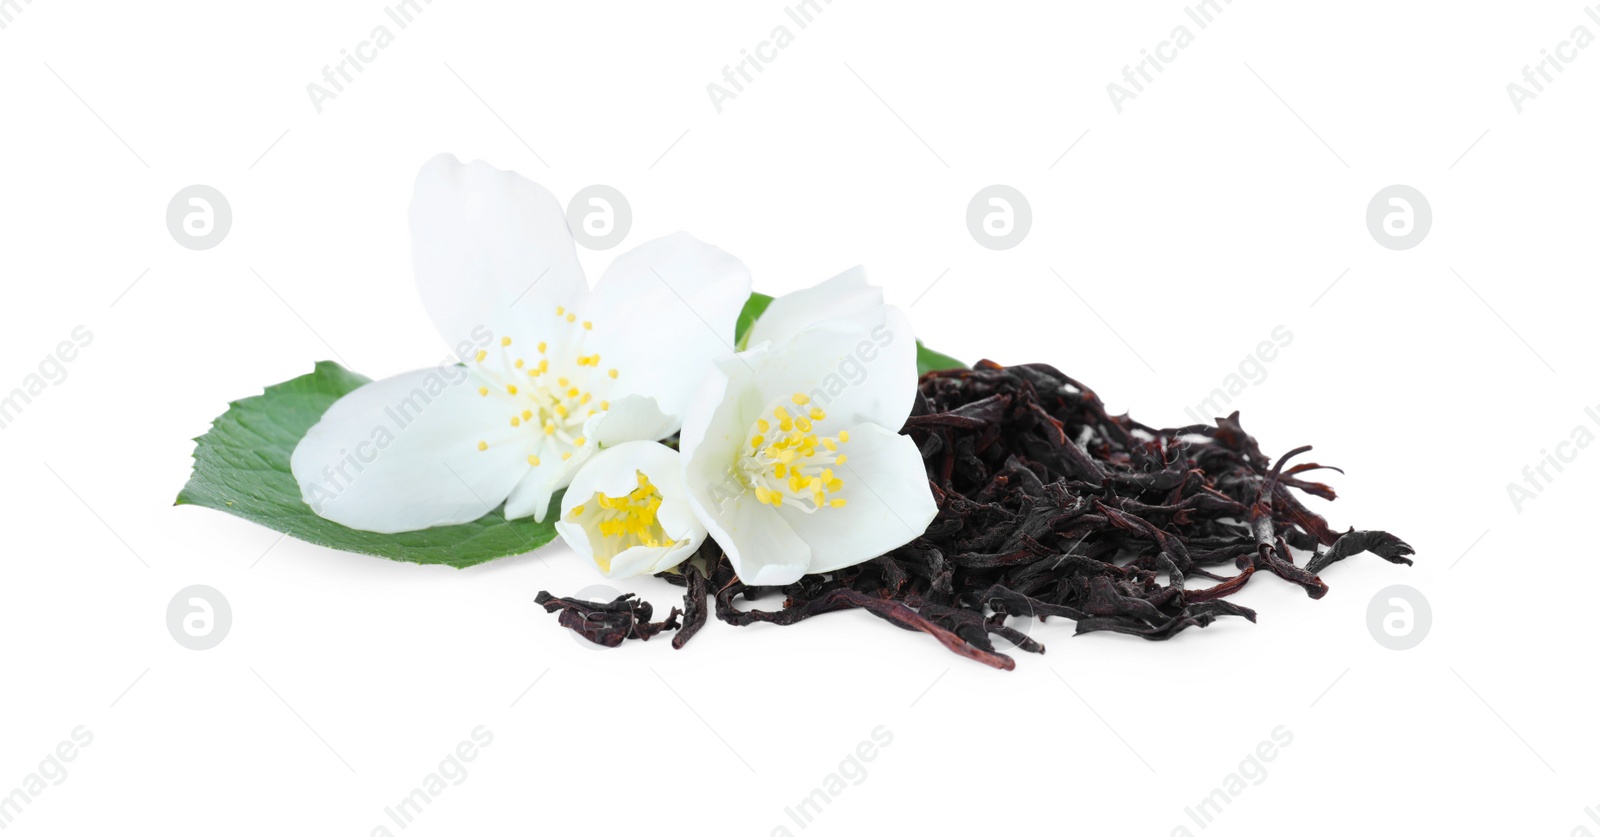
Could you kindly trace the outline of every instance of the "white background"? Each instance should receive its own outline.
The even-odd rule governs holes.
[[[6,830],[20,834],[369,834],[385,814],[480,724],[495,738],[406,832],[437,835],[649,831],[704,834],[968,832],[996,828],[1091,834],[1573,833],[1600,797],[1592,716],[1593,503],[1600,450],[1586,450],[1519,512],[1507,489],[1600,406],[1594,355],[1597,47],[1586,49],[1519,115],[1505,87],[1588,19],[1579,3],[1232,3],[1203,31],[1176,4],[874,4],[837,0],[802,31],[774,3],[552,5],[437,0],[319,114],[305,86],[387,20],[380,3],[34,2],[0,29],[1,390],[10,391],[80,324],[95,340],[0,436],[6,542],[0,567],[0,795],[11,790],[79,724],[95,739]],[[1342,499],[1310,502],[1337,527],[1389,528],[1418,548],[1415,568],[1361,556],[1327,570],[1325,600],[1263,575],[1236,599],[1262,613],[1159,643],[1035,626],[1049,653],[994,672],[857,612],[786,628],[709,626],[682,652],[658,641],[606,652],[583,645],[531,603],[541,588],[568,595],[601,580],[561,545],[462,572],[317,549],[206,508],[173,508],[196,437],[228,403],[335,356],[372,377],[432,364],[444,353],[412,289],[405,213],[416,168],[442,150],[524,172],[564,198],[592,182],[618,187],[636,216],[625,247],[682,228],[743,258],[765,292],[797,289],[861,262],[931,345],[964,359],[1054,363],[1145,423],[1175,425],[1280,324],[1295,340],[1233,404],[1269,454],[1312,442]],[[212,251],[181,249],[164,227],[168,199],[192,182],[215,186],[232,202],[233,232]],[[167,601],[189,584],[211,584],[232,602],[233,630],[213,651],[186,651],[166,633]],[[980,248],[965,229],[966,202],[992,182],[1016,186],[1032,203],[1032,233],[1012,250]],[[1394,182],[1416,186],[1433,206],[1433,230],[1413,250],[1382,249],[1365,228],[1367,201]],[[1367,633],[1368,602],[1391,583],[1413,585],[1432,603],[1433,630],[1415,650],[1387,651]],[[1281,724],[1294,739],[1206,830],[1185,815]],[[881,725],[894,740],[806,829],[785,816]],[[1105,87],[1181,24],[1195,40],[1119,115]],[[719,114],[705,88],[781,23],[796,38]],[[645,578],[630,586],[666,610],[679,591]],[[584,253],[593,272],[614,253]]]

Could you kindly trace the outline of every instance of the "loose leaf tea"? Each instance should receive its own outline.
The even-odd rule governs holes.
[[[1329,466],[1289,462],[1311,448],[1295,448],[1273,463],[1241,426],[1237,412],[1212,424],[1156,429],[1124,416],[1111,416],[1094,391],[1045,364],[1004,367],[985,360],[975,368],[928,372],[921,379],[916,407],[903,430],[921,450],[940,513],[921,537],[874,560],[833,572],[814,574],[782,587],[744,586],[719,548],[709,539],[692,561],[660,577],[685,588],[682,628],[676,607],[667,622],[651,623],[649,605],[621,598],[606,604],[538,596],[548,611],[562,610],[560,623],[605,646],[675,628],[674,648],[680,648],[707,622],[709,597],[718,620],[739,626],[760,622],[787,626],[823,613],[859,608],[901,628],[928,634],[957,654],[1003,670],[1015,667],[1013,659],[996,648],[994,636],[1025,652],[1044,653],[1044,646],[1006,622],[1012,617],[1073,619],[1078,633],[1113,631],[1160,641],[1228,615],[1255,620],[1255,611],[1225,600],[1262,571],[1300,586],[1315,600],[1328,592],[1319,572],[1349,556],[1368,551],[1394,563],[1411,564],[1412,547],[1393,535],[1377,530],[1339,532],[1302,504],[1295,491],[1333,500],[1333,489],[1303,476]],[[780,610],[738,609],[736,600],[754,601],[777,593],[785,596]],[[1312,553],[1298,565],[1290,548]]]
[[[680,609],[673,608],[667,619],[660,622],[650,622],[654,607],[648,602],[633,600],[633,594],[622,594],[610,603],[601,603],[555,597],[542,591],[534,601],[550,612],[562,611],[558,622],[597,644],[614,648],[627,639],[647,640],[665,630],[679,630]]]

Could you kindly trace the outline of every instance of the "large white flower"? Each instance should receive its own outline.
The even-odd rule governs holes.
[[[410,214],[417,285],[425,307],[462,366],[451,363],[370,383],[337,400],[297,446],[290,463],[305,500],[323,517],[357,529],[396,532],[474,521],[504,502],[506,518],[544,518],[552,496],[602,444],[667,437],[676,429],[694,391],[713,359],[730,351],[736,317],[751,288],[747,267],[731,256],[682,233],[651,241],[617,258],[591,291],[587,286],[561,204],[538,184],[480,162],[464,165],[446,154],[429,162],[419,175]]]
[[[853,306],[853,316],[828,317],[822,304],[795,320],[803,329],[771,328],[752,350],[718,360],[685,417],[680,442],[691,505],[747,585],[789,584],[805,574],[829,571],[866,561],[921,536],[937,512],[920,452],[911,439],[898,433],[912,408],[917,382],[915,341],[908,322],[896,308],[880,305]],[[837,277],[829,281],[856,288],[856,278]]]
[[[692,512],[684,488],[679,453],[655,441],[633,441],[602,451],[579,470],[563,498],[556,529],[573,551],[591,560],[608,579],[662,572],[678,565],[697,550],[708,532]]]

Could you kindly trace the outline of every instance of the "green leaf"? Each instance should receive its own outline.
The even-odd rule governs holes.
[[[966,364],[947,355],[927,348],[918,340],[917,363],[919,376],[932,371],[937,371],[968,368]]]
[[[325,360],[312,373],[267,388],[262,394],[234,402],[197,441],[192,475],[176,501],[223,511],[317,545],[415,563],[467,567],[501,557],[529,552],[555,538],[553,518],[540,525],[527,518],[507,522],[499,509],[474,522],[404,533],[384,534],[354,530],[317,516],[304,501],[289,466],[290,456],[299,441],[337,399],[371,380]],[[559,494],[551,505],[559,508]]]
[[[748,334],[751,328],[775,298],[756,292],[751,294],[742,309],[736,321],[735,344],[738,350],[742,351],[748,348]]]
[[[759,293],[752,293],[743,308],[736,322],[736,345],[741,352],[748,348],[748,334],[751,328],[773,301],[773,297]],[[967,368],[966,364],[947,355],[927,348],[919,340],[917,358],[919,375],[932,371]]]

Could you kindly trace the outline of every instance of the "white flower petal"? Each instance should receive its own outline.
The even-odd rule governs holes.
[[[721,359],[707,372],[688,410],[680,433],[678,446],[683,458],[686,487],[697,505],[709,510],[722,504],[739,486],[728,484],[729,469],[745,443],[747,429],[763,407],[750,364],[759,360],[766,350],[762,349]]]
[[[556,529],[573,549],[592,562],[608,577],[624,577],[667,570],[691,556],[706,537],[706,530],[693,514],[685,497],[679,453],[654,441],[627,442],[594,455],[574,476],[563,501]],[[620,498],[639,488],[638,475],[643,473],[663,499],[656,513],[660,539],[674,541],[670,546],[634,545],[612,554],[618,545],[599,533],[599,520],[608,512],[600,508],[597,495]],[[581,506],[582,514],[574,513]]]
[[[526,475],[510,492],[506,499],[504,513],[508,520],[532,516],[536,522],[545,522],[554,494],[566,486],[593,451],[592,445],[577,450],[570,459],[563,460],[557,455],[541,455],[539,466],[526,468]]]
[[[606,446],[614,446],[625,442],[641,440],[652,441],[666,438],[678,430],[679,423],[674,417],[664,414],[659,408],[654,398],[635,395],[629,395],[610,402],[609,409],[589,418],[584,424],[584,434],[591,442]]]
[[[711,360],[732,352],[736,319],[751,289],[749,269],[726,252],[681,233],[650,241],[619,257],[605,272],[584,306],[584,316],[595,323],[587,344],[601,355],[601,366],[619,373],[609,392],[614,400],[628,394],[654,396],[663,413],[680,418]]]
[[[454,365],[411,372],[364,385],[335,402],[305,436],[291,455],[291,468],[305,499],[321,516],[354,529],[390,533],[474,521],[496,508],[528,470],[526,444],[505,425],[504,409],[491,398],[480,398],[465,370]],[[478,450],[479,441],[490,443],[487,450]]]
[[[561,203],[546,189],[518,175],[478,162],[464,165],[451,155],[440,155],[425,165],[418,177],[410,212],[414,266],[421,301],[448,344],[464,360],[505,336],[531,340],[557,333],[555,307],[579,304],[588,291]]]
[[[868,284],[864,268],[856,266],[815,286],[778,297],[772,301],[748,333],[746,344],[752,347],[766,340],[778,345],[787,342],[806,330],[823,323],[840,319],[864,324],[870,329],[881,318],[878,310],[884,303],[881,288]]]
[[[827,507],[808,514],[787,506],[778,509],[797,535],[810,546],[813,556],[806,572],[826,572],[870,560],[920,537],[937,514],[937,506],[928,483],[922,455],[911,438],[874,424],[862,424],[849,429],[850,441],[840,449],[849,454],[845,464],[836,466],[836,473],[844,480],[844,489],[833,496],[844,498],[847,504],[840,508]]]
[[[749,493],[725,503],[702,521],[710,534],[725,551],[740,580],[751,586],[773,586],[793,583],[807,573],[813,551],[773,507],[759,503]]]
[[[640,546],[628,548],[612,558],[602,573],[606,578],[626,578],[659,573],[677,566],[690,557],[698,547],[698,540],[691,546],[688,540],[669,547],[654,547]]]
[[[898,309],[884,305],[878,311],[883,321],[867,330],[846,321],[829,321],[812,327],[764,356],[763,361],[754,361],[763,403],[787,398],[796,393],[808,394],[815,405],[827,411],[829,428],[867,422],[898,430],[909,414],[915,398],[917,384],[916,345],[908,320]]]

